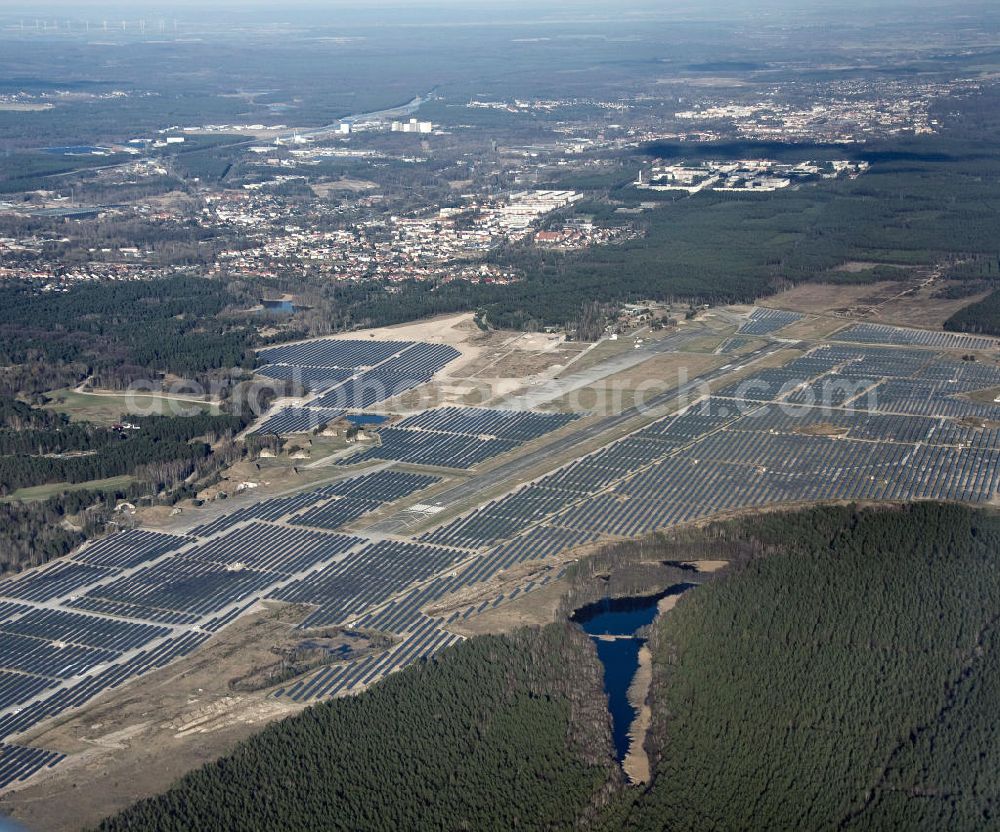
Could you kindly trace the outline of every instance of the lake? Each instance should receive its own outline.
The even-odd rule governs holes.
[[[639,651],[645,640],[635,635],[639,629],[653,622],[657,614],[659,601],[666,597],[681,594],[698,584],[679,583],[655,595],[614,599],[607,598],[580,608],[571,616],[571,620],[580,625],[594,640],[597,653],[604,670],[604,685],[612,718],[612,730],[616,756],[620,764],[624,760],[629,748],[629,729],[637,713],[628,700],[628,689],[639,666]]]

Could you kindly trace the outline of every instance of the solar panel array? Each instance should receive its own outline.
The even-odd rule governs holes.
[[[351,497],[358,499],[388,503],[406,497],[440,482],[440,478],[431,475],[385,470],[375,472],[338,481],[322,490],[332,496]]]
[[[871,407],[879,411],[926,416],[945,416],[953,418],[979,417],[986,418],[996,415],[996,406],[980,403],[956,395],[968,391],[966,385],[944,381],[933,381],[901,379],[888,379],[879,383],[872,391]]]
[[[506,601],[510,601],[547,585],[554,580],[558,580],[566,574],[567,568],[555,566],[540,572],[536,572],[534,577],[522,585],[517,585],[512,588],[498,591],[495,595],[477,603],[472,603],[461,609],[455,611],[444,621],[448,626],[454,622],[467,619],[472,616],[483,612],[491,608],[495,608]]]
[[[338,420],[345,415],[344,409],[313,407],[284,407],[269,415],[262,425],[256,428],[254,432],[260,434],[276,434],[311,433]]]
[[[427,382],[433,377],[433,373],[420,375],[413,373],[397,372],[383,369],[380,367],[363,373],[331,389],[318,398],[312,400],[309,404],[318,407],[358,410],[368,408],[378,403],[392,398]]]
[[[716,351],[722,354],[732,354],[737,352],[753,342],[751,337],[734,336],[725,340]]]
[[[379,445],[369,447],[358,454],[337,461],[341,465],[351,465],[374,460],[386,460],[446,468],[467,469],[518,448],[517,442],[460,435],[386,428],[379,431]]]
[[[269,364],[255,369],[256,374],[273,379],[292,382],[299,384],[307,391],[318,392],[326,391],[351,378],[357,371],[353,368],[319,367],[308,367],[278,364]]]
[[[485,436],[522,442],[527,442],[561,428],[579,418],[581,414],[546,413],[480,408],[443,407],[426,411],[403,420],[398,424],[399,429],[420,430],[471,436]]]
[[[316,525],[320,528],[336,529],[353,519],[374,510],[383,504],[397,500],[437,483],[440,479],[433,476],[383,470],[374,473],[348,478],[324,487],[288,496],[265,499],[234,510],[193,528],[188,534],[199,537],[208,537],[253,520],[277,521],[286,517],[291,524]],[[320,524],[302,523],[302,517],[331,518],[339,512],[346,515],[340,523],[329,519]],[[365,507],[351,516],[347,516],[347,504]]]
[[[464,576],[468,583],[473,583],[491,578],[495,575],[518,564],[533,561],[542,561],[573,548],[596,541],[600,537],[597,533],[587,530],[575,530],[546,526],[535,526],[526,533],[491,550],[478,562],[471,567]]]
[[[745,335],[765,335],[779,330],[805,317],[799,313],[767,308],[755,308],[746,322],[739,328],[738,333]]]
[[[952,361],[921,350],[839,345],[819,348],[781,368],[760,371],[753,377],[755,394],[740,403],[738,385],[731,386],[680,414],[669,416],[415,539],[373,539],[333,532],[366,512],[435,484],[438,478],[388,470],[342,480],[305,494],[260,501],[216,518],[185,536],[133,531],[86,547],[70,558],[0,584],[0,788],[58,761],[58,754],[9,744],[12,737],[37,723],[191,651],[263,597],[313,606],[302,627],[347,625],[395,632],[400,640],[386,651],[329,666],[274,693],[298,701],[348,693],[458,640],[446,625],[495,606],[558,577],[566,551],[591,542],[643,533],[726,511],[783,502],[933,498],[984,502],[1000,490],[1000,408],[969,399],[967,393],[1000,384],[1000,366],[986,362]],[[510,448],[562,426],[575,417],[467,408],[444,408],[417,415],[383,432],[384,446],[363,451],[362,458],[392,451],[390,458],[465,466],[485,448]],[[450,609],[444,622],[426,615],[440,599],[531,560],[535,573],[525,587],[496,584],[484,600]],[[846,381],[876,392],[868,409],[851,409],[852,397],[838,399],[844,407],[805,407],[805,401],[827,381]]]
[[[297,589],[319,576],[325,593],[315,615],[331,614],[334,609],[362,612],[413,580],[421,579],[463,554],[436,547],[403,544],[370,544],[362,538],[280,523],[280,519],[325,503],[362,502],[367,511],[440,482],[437,477],[385,470],[343,479],[305,494],[263,500],[220,517],[184,536],[139,530],[126,532],[86,545],[70,557],[0,583],[0,790],[61,760],[61,755],[11,744],[9,739],[46,719],[83,704],[103,692],[191,652],[257,602],[287,586]],[[449,634],[434,642],[437,646],[455,639]]]
[[[106,649],[120,652],[140,646],[153,639],[168,635],[170,631],[165,627],[87,615],[55,609],[28,608],[25,613],[16,618],[8,618],[0,624],[0,633],[11,633],[39,639],[53,640],[63,644]]]
[[[382,541],[372,544],[357,554],[317,574],[310,574],[274,592],[271,597],[278,600],[316,605],[317,609],[303,624],[304,628],[342,623],[372,605],[383,602],[415,581],[427,579],[454,563],[468,557],[468,553],[448,548],[396,541]]]
[[[452,346],[400,341],[375,341],[323,339],[318,341],[267,348],[258,352],[258,360],[264,363],[256,372],[272,378],[299,382],[305,389],[321,394],[309,402],[309,410],[274,415],[259,431],[300,432],[314,428],[312,409],[337,411],[365,409],[430,381],[435,374],[461,354]]]
[[[1000,347],[1000,340],[948,332],[909,329],[872,323],[858,323],[831,336],[832,340],[878,345],[919,346],[950,350],[994,350]]]
[[[53,766],[64,758],[64,754],[46,751],[36,748],[25,747],[0,743],[0,788],[18,781],[23,781],[45,768]]]
[[[115,673],[119,682],[129,677],[142,662],[150,645],[171,645],[172,628],[144,622],[121,620],[54,607],[53,600],[80,588],[82,580],[98,581],[164,554],[173,545],[184,545],[187,540],[149,532],[131,532],[109,538],[84,548],[78,555],[103,564],[102,570],[68,561],[57,564],[0,585],[3,596],[22,598],[23,602],[0,601],[0,741],[0,788],[25,779],[63,759],[61,754],[5,742],[8,738],[69,707],[81,704],[111,685]]]
[[[322,339],[314,341],[266,348],[258,351],[258,360],[265,364],[279,364],[303,367],[323,367],[349,369],[373,367],[413,346],[413,342],[403,341],[375,341],[339,339]]]
[[[380,370],[411,375],[421,378],[430,378],[434,374],[461,355],[459,351],[451,346],[416,343],[409,349],[390,359],[379,367]]]
[[[49,696],[36,699],[22,708],[0,710],[0,738],[12,737],[40,723],[69,709],[80,706],[104,692],[117,687],[129,680],[166,664],[195,650],[210,637],[209,633],[188,633],[160,641],[106,668],[61,685]],[[35,748],[27,748],[4,742],[0,744],[0,790],[18,780],[25,780],[42,769],[56,764],[64,755]]]
[[[382,503],[367,501],[346,497],[330,501],[321,506],[314,506],[290,518],[289,523],[293,525],[298,525],[330,530],[339,528],[377,509]]]
[[[109,567],[99,567],[68,561],[57,561],[40,569],[29,572],[22,576],[0,582],[0,598],[13,598],[27,601],[42,602],[66,595],[115,574],[117,570]]]
[[[405,631],[406,638],[391,649],[382,653],[368,656],[359,661],[331,666],[304,680],[298,680],[288,687],[275,692],[275,697],[284,697],[297,701],[333,697],[371,683],[400,668],[420,659],[428,657],[462,640],[460,636],[447,632],[436,619],[420,616],[418,622]]]
[[[481,408],[444,407],[427,411],[407,418],[394,427],[379,431],[380,445],[343,460],[338,464],[351,465],[363,461],[378,459],[449,468],[466,469],[513,450],[521,445],[561,428],[579,418],[581,414],[554,414]]]
[[[98,567],[127,568],[155,559],[167,552],[176,550],[191,542],[194,538],[166,534],[144,530],[129,530],[86,545],[72,556],[74,561]]]
[[[381,472],[347,481],[350,485],[339,488],[335,487],[326,490],[329,496],[334,498],[322,504],[312,506],[288,519],[289,524],[326,529],[337,529],[379,508],[383,505],[410,495],[441,481],[437,477],[389,471]]]
[[[226,530],[246,521],[257,520],[276,520],[289,515],[307,506],[311,506],[329,497],[324,488],[285,497],[273,498],[263,500],[220,516],[209,522],[193,528],[189,534],[201,537],[208,537]]]
[[[1000,367],[993,364],[952,361],[924,352],[891,349],[824,347],[783,367],[761,370],[744,383],[732,385],[681,415],[667,417],[585,458],[576,461],[511,494],[420,536],[424,541],[476,550],[495,545],[495,552],[529,549],[532,535],[583,534],[593,537],[568,539],[565,548],[598,536],[632,536],[724,511],[783,502],[841,499],[863,500],[938,499],[985,502],[1000,490],[1000,431],[988,422],[1000,415],[1000,407],[970,401],[959,394],[1000,383]],[[840,380],[874,392],[870,409],[802,406],[810,390],[825,380]],[[954,421],[972,415],[985,419],[984,425]],[[845,396],[834,405],[850,402]]]
[[[200,617],[220,612],[229,606],[264,590],[287,576],[344,553],[356,543],[356,539],[304,530],[293,530],[256,523],[89,591],[82,598],[83,604],[91,600],[108,601],[150,609],[150,615],[140,609],[133,613],[134,617],[162,621],[162,613],[169,614],[173,623],[195,623]]]

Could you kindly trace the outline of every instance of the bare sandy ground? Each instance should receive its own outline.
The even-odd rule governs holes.
[[[725,560],[695,560],[683,562],[682,565],[695,568],[698,572],[707,573],[714,573],[729,565],[729,561]],[[682,597],[680,596],[673,596],[676,598]]]
[[[845,285],[814,283],[803,284],[763,300],[761,305],[812,314],[857,315],[882,323],[936,329],[940,329],[945,321],[958,311],[984,298],[990,292],[985,292],[965,298],[949,299],[934,297],[943,283],[939,278],[931,281],[926,278],[922,280],[898,281],[884,281],[863,285]]]
[[[644,745],[651,721],[651,710],[648,700],[652,679],[652,655],[648,647],[644,644],[639,651],[639,665],[627,692],[628,701],[636,711],[636,715],[630,727],[629,734],[630,746],[623,763],[623,769],[632,784],[641,784],[649,782],[651,775],[649,758]]]
[[[288,606],[253,613],[232,625],[191,656],[102,696],[96,702],[45,725],[25,738],[27,743],[71,755],[55,769],[35,777],[22,788],[2,795],[0,811],[25,823],[29,829],[62,832],[95,826],[101,819],[143,797],[163,792],[186,772],[231,751],[237,743],[258,732],[266,724],[302,710],[297,704],[268,697],[267,692],[235,693],[228,689],[228,681],[263,663],[275,661],[269,646],[282,639],[303,614]]]

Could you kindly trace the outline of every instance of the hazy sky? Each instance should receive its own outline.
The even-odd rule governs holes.
[[[599,11],[612,16],[628,10],[657,10],[668,14],[679,11],[727,12],[783,9],[807,12],[822,9],[843,13],[848,9],[870,9],[889,6],[914,9],[938,7],[956,10],[960,8],[991,7],[991,0],[878,0],[874,3],[870,0],[544,0],[532,2],[528,0],[42,0],[36,3],[29,0],[0,0],[0,11],[7,13],[41,13],[48,9],[60,9],[64,14],[73,11],[79,14],[98,9],[136,12],[141,11],[168,15],[180,11],[220,9],[252,9],[280,14],[289,9],[307,9],[333,13],[339,10],[389,9],[396,8],[411,11],[421,9],[474,11],[493,14],[514,10],[531,10],[538,16],[575,10]]]
[[[27,18],[49,15],[69,19],[153,19],[212,20],[224,14],[263,22],[332,23],[363,23],[367,20],[408,25],[513,21],[524,23],[547,20],[591,21],[631,19],[673,19],[678,17],[724,21],[788,16],[789,22],[800,21],[843,23],[860,14],[866,19],[897,19],[901,13],[928,19],[993,16],[997,13],[997,0],[539,0],[392,0],[37,0],[0,0],[0,17],[9,20],[20,15]]]

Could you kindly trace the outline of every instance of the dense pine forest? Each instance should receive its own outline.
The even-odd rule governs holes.
[[[95,373],[129,370],[167,371],[190,376],[221,368],[252,366],[251,329],[246,319],[222,314],[241,301],[224,283],[199,277],[177,276],[159,280],[124,283],[99,283],[76,287],[71,292],[42,295],[18,285],[0,285],[0,365],[19,365],[35,361],[88,364]]]
[[[996,823],[997,771],[1000,766],[995,690],[1000,676],[997,623],[1000,612],[1000,517],[958,506],[920,504],[898,510],[869,511],[835,508],[764,516],[728,531],[753,542],[768,556],[753,558],[745,568],[688,596],[658,627],[653,643],[655,669],[652,746],[657,758],[653,787],[627,810],[608,819],[607,829],[980,829]]]
[[[731,572],[688,593],[653,629],[653,724],[647,743],[653,764],[653,783],[645,790],[624,786],[610,764],[605,702],[594,657],[580,632],[567,625],[471,640],[434,660],[406,670],[357,698],[320,705],[268,729],[229,756],[184,778],[174,789],[104,822],[102,830],[291,829],[549,829],[648,830],[679,829],[980,829],[994,826],[1000,751],[996,708],[1000,661],[1000,516],[955,505],[921,504],[901,508],[860,510],[845,506],[765,515],[636,545],[642,562],[718,553],[733,560]],[[593,574],[634,562],[624,543],[595,562]]]
[[[958,331],[1000,336],[1000,291],[995,291],[982,300],[959,311],[945,322],[945,328]]]
[[[85,489],[66,491],[43,500],[31,502],[12,501],[0,503],[0,574],[40,565],[65,555],[88,538],[104,533],[119,500],[136,498],[146,492],[145,484],[137,483],[124,488],[98,489]]]
[[[619,779],[611,747],[609,719],[601,695],[600,667],[589,640],[573,627],[565,625],[506,637],[484,637],[450,649],[432,661],[405,670],[359,697],[321,704],[269,728],[239,747],[232,755],[191,774],[165,795],[142,802],[100,825],[104,831],[263,830],[274,832],[446,829],[491,830],[571,828],[577,818],[596,812],[616,787]]]

